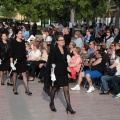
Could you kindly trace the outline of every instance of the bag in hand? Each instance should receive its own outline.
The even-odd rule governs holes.
[[[116,67],[112,68],[112,69],[108,67],[106,68],[106,72],[109,74],[107,75],[114,76],[116,72],[117,72]]]

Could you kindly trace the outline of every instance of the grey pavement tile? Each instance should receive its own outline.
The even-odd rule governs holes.
[[[27,96],[25,93],[24,84],[23,86],[23,81],[19,80],[18,81],[18,89],[19,95],[17,96],[13,94],[12,87],[10,86],[0,86],[0,120],[120,120],[120,100],[112,98],[112,94],[104,96],[100,96],[98,91],[97,89],[92,93],[87,94],[85,89],[81,89],[81,91],[70,91],[71,101],[72,106],[76,113],[75,115],[67,114],[65,108],[66,110],[66,103],[63,94],[63,90],[61,89],[57,96],[56,94],[55,100],[55,104],[57,111],[55,113],[50,110],[49,105],[50,98],[44,93],[43,88],[43,84],[37,83],[38,79],[35,79],[35,81],[29,82],[29,86],[30,90],[33,94],[32,96]],[[72,84],[70,84],[70,87],[75,86]]]

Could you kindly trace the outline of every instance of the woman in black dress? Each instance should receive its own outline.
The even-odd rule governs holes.
[[[29,95],[33,95],[32,94],[29,90],[27,79],[26,74],[26,64],[27,66],[26,61],[26,53],[25,46],[25,42],[26,41],[22,40],[22,31],[20,30],[19,29],[16,33],[16,39],[12,41],[11,40],[10,49],[10,65],[13,71],[13,80],[14,86],[13,90],[14,94],[18,95],[16,94],[18,94],[16,85],[17,79],[17,75],[18,73],[22,73],[24,83],[25,87],[25,93]],[[17,58],[17,62],[15,66],[14,63],[14,62]]]
[[[66,110],[68,114],[68,110],[71,114],[75,114],[77,112],[73,111],[73,110],[70,103],[70,98],[69,91],[68,82],[68,78],[67,65],[68,67],[67,60],[67,50],[64,46],[65,44],[64,37],[62,36],[58,36],[58,38],[56,42],[57,43],[56,46],[52,47],[50,51],[52,55],[50,63],[51,65],[51,67],[53,63],[54,64],[56,65],[55,70],[56,81],[54,82],[54,86],[52,86],[51,92],[51,96],[50,109],[55,112],[56,112],[56,109],[54,105],[54,99],[56,91],[61,87],[63,87],[64,95],[66,100],[67,106]],[[51,73],[52,71],[52,67],[51,68]]]
[[[2,33],[1,39],[2,38],[0,41],[0,71],[1,81],[1,85],[4,85],[4,78],[3,80],[4,76],[4,71],[8,71],[10,67],[10,61],[9,52],[10,44],[8,40],[7,42],[7,34],[6,33]],[[10,84],[10,80],[9,83],[7,84],[13,85],[11,84]]]

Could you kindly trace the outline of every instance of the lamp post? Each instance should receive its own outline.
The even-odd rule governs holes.
[[[96,25],[96,19],[95,21],[96,13],[96,8],[98,4],[98,0],[93,0],[92,2],[92,6],[94,11],[93,18],[93,29]]]
[[[119,21],[120,17],[120,0],[116,0],[116,16],[115,23],[115,27],[118,27],[119,29],[119,23],[120,19]]]
[[[67,26],[66,23],[68,20],[69,15],[70,11],[69,12],[70,5],[71,5],[69,0],[65,0],[64,11],[64,15],[63,13],[64,16],[63,17],[64,21],[63,19],[64,23],[64,25]]]

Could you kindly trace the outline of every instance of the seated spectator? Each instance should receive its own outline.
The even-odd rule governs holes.
[[[69,47],[70,51],[70,55],[72,58],[73,54],[74,56],[73,51],[76,46],[76,43],[73,41],[71,41],[68,47]]]
[[[101,50],[99,50],[95,53],[97,54],[95,54],[97,59],[95,61],[91,61],[91,63],[89,63],[90,69],[91,70],[87,70],[83,72],[80,72],[78,80],[78,84],[74,87],[70,89],[73,90],[80,90],[80,86],[83,79],[84,76],[87,80],[89,84],[89,88],[87,92],[88,93],[90,93],[94,91],[95,89],[92,84],[92,80],[90,79],[94,78],[98,78],[101,77],[103,72],[105,68],[106,60],[102,57],[103,53]]]
[[[120,74],[120,49],[115,51],[116,59],[114,63],[110,66],[108,67],[112,69],[115,67],[116,67],[116,71],[117,70],[115,74],[115,76],[119,76]],[[104,92],[103,90],[100,94],[102,95],[103,94],[109,94],[109,90],[108,81],[110,81],[111,80],[113,76],[107,75],[103,76],[102,75],[101,79],[104,90]]]
[[[82,60],[80,56],[80,48],[79,47],[75,47],[73,53],[74,55],[71,59],[68,65],[68,70],[71,74],[71,77],[70,75],[67,77],[75,80],[76,78],[76,73],[79,72],[82,62]]]
[[[113,35],[112,37],[111,31],[112,30],[108,29],[106,31],[106,36],[105,36],[103,41],[106,43],[107,47],[107,49],[109,49],[111,44],[114,40]]]
[[[120,43],[116,43],[115,46],[116,51],[118,49],[120,49]]]
[[[40,60],[41,54],[40,50],[39,49],[39,44],[35,42],[33,44],[33,50],[31,51],[29,56],[27,60],[32,62],[31,63],[31,64],[29,68],[29,81],[33,81],[35,76],[35,71],[38,66],[38,61]]]
[[[46,37],[46,30],[42,29],[44,30],[41,31],[43,40],[45,41]]]
[[[71,36],[69,32],[69,27],[68,29],[67,27],[63,29],[64,33],[63,31],[65,42],[65,46],[68,46],[71,41]]]
[[[9,41],[14,40],[15,36],[15,35],[12,28],[9,28],[8,40],[11,40]]]
[[[120,76],[113,76],[111,79],[112,84],[115,91],[115,96],[113,97],[118,98],[120,98]]]
[[[67,61],[68,65],[71,59],[70,53],[70,49],[68,47],[67,49]]]
[[[52,36],[51,38],[53,31],[52,29],[48,29],[50,30],[46,30],[45,33],[46,35],[45,42],[47,42],[47,44],[51,44],[52,40]]]
[[[23,27],[22,33],[23,37],[25,40],[26,41],[27,41],[30,35],[28,28],[27,24],[26,26],[25,24]]]
[[[116,43],[112,42],[109,49],[107,51],[108,55],[109,53],[111,63],[113,63],[113,62],[115,59],[115,44]]]
[[[27,60],[29,56],[32,49],[31,48],[29,43],[27,43],[25,44],[26,48],[26,54]]]
[[[86,35],[83,39],[83,40],[85,44],[89,44],[89,42],[94,41],[94,38],[91,34],[92,30],[91,29],[87,29],[86,31]]]
[[[95,51],[94,49],[95,47],[95,43],[96,45],[95,41],[91,41],[89,44],[88,53],[89,58],[93,58],[92,57]]]
[[[44,82],[43,79],[45,72],[45,63],[47,62],[48,58],[48,54],[46,49],[42,49],[41,59],[40,57],[39,61],[38,66],[40,69],[39,73],[40,72],[39,76],[40,80],[41,81],[37,81],[41,83],[42,82],[43,83]]]
[[[82,60],[87,59],[88,59],[88,45],[86,44],[85,43],[82,47],[81,52],[81,56]]]
[[[83,44],[83,42],[81,38],[81,33],[78,31],[76,31],[74,37],[75,35],[76,41],[75,39],[76,47],[82,48]]]
[[[117,43],[119,43],[120,38],[119,29],[120,28],[114,28],[114,33],[113,38],[114,36],[114,41]]]

